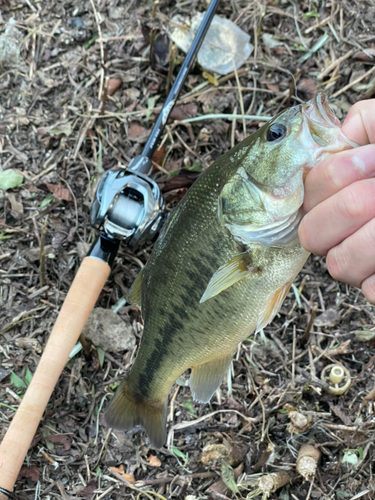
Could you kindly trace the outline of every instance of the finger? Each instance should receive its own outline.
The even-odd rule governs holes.
[[[349,150],[338,153],[324,160],[311,170],[307,176],[305,182],[305,189],[304,210],[307,212],[327,198],[335,194],[342,189],[354,182],[375,176],[375,143],[352,150]]]
[[[374,218],[357,231],[333,248],[328,252],[326,262],[328,270],[332,277],[336,279],[357,287],[361,287],[362,282],[370,276],[375,273],[375,220]]]
[[[337,245],[360,228],[365,224],[375,217],[375,179],[368,179],[356,182],[338,192],[338,193],[319,204],[302,219],[299,229],[299,236],[302,246],[309,251],[318,255],[326,255],[330,249]]]
[[[347,116],[341,129],[344,135],[353,141],[360,145],[363,145],[371,143],[375,143],[375,122],[374,118],[375,112],[375,99],[361,101],[353,105],[349,111]]]
[[[362,283],[362,290],[366,298],[370,303],[375,304],[375,275],[373,275],[368,278]]]

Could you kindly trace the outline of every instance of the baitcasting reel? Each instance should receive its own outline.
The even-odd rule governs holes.
[[[167,215],[164,209],[164,203],[158,186],[149,176],[152,170],[151,158],[153,154],[183,85],[221,0],[212,0],[194,39],[168,96],[145,145],[141,155],[132,159],[127,169],[110,170],[103,177],[98,187],[91,214],[91,223],[94,228],[99,229],[99,236],[92,246],[89,254],[107,262],[112,262],[118,248],[120,240],[125,240],[128,245],[133,248],[151,239],[158,234]]]
[[[138,156],[132,159],[127,169],[121,168],[107,171],[99,183],[91,213],[91,225],[95,228],[103,231],[115,240],[124,240],[132,248],[154,238],[159,232],[166,217],[164,202],[159,187],[149,176],[152,170],[152,164],[149,158],[142,156]]]

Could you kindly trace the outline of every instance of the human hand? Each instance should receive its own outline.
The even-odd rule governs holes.
[[[332,277],[361,289],[368,301],[375,304],[375,99],[357,102],[350,110],[342,127],[342,134],[362,147],[334,154],[320,163],[306,176],[304,209],[307,213],[299,226],[299,236],[302,246],[309,251],[318,255],[326,255],[327,268]]]

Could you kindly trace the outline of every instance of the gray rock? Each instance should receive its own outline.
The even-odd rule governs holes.
[[[115,313],[110,309],[106,309],[98,307],[93,310],[82,332],[83,336],[91,341],[96,346],[101,347],[104,351],[111,352],[117,352],[134,349],[135,345],[135,338],[131,324],[129,320],[125,322]]]

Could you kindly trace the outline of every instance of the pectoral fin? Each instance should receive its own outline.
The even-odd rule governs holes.
[[[251,259],[248,251],[235,256],[228,262],[219,268],[212,277],[200,301],[201,304],[212,297],[216,296],[224,290],[230,287],[239,281],[249,276],[255,272],[259,273],[259,269],[255,269],[251,265]]]
[[[230,365],[234,353],[229,354],[206,363],[193,367],[189,383],[194,400],[204,403],[207,403],[211,398],[220,385]]]
[[[142,269],[133,283],[130,290],[129,295],[129,299],[130,303],[135,305],[141,308],[142,291],[143,275],[143,269]]]

